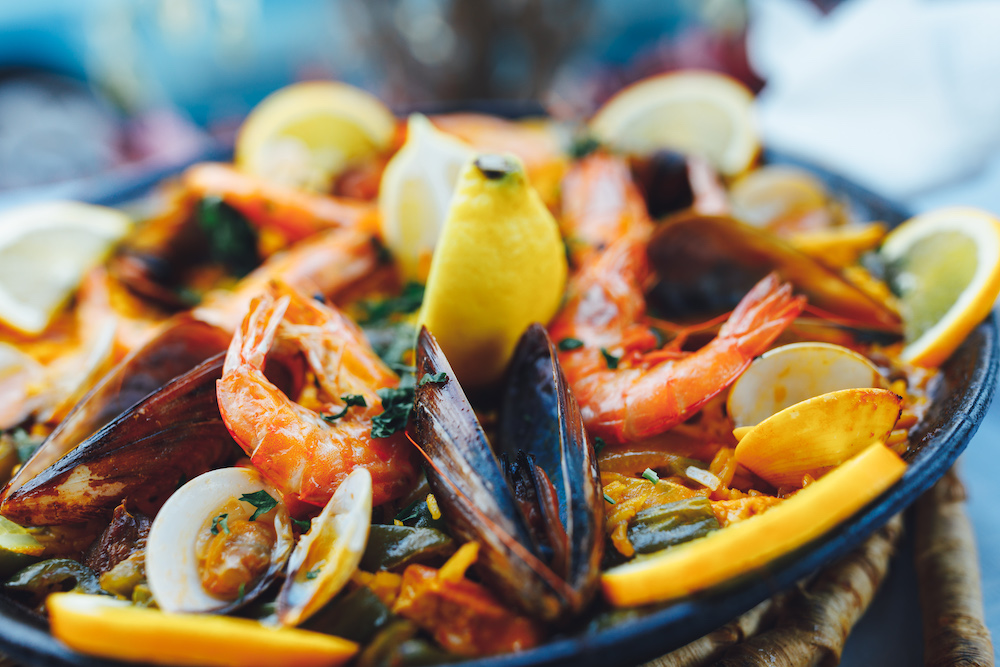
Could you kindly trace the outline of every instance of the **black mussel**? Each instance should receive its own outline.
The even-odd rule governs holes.
[[[782,280],[793,283],[796,291],[806,295],[811,308],[820,310],[831,319],[853,327],[900,334],[901,326],[899,316],[833,271],[770,233],[747,225],[729,217],[703,215],[688,211],[668,219],[654,233],[648,246],[651,264],[660,279],[647,297],[652,309],[665,318],[677,320],[711,317],[733,309],[742,297],[760,280],[774,270]]]
[[[477,571],[498,595],[528,615],[555,624],[583,611],[596,592],[603,545],[603,508],[594,448],[586,433],[579,410],[559,366],[555,349],[542,325],[532,325],[519,341],[508,375],[495,454],[467,398],[431,333],[422,329],[417,343],[417,385],[414,406],[415,435],[428,463],[427,478],[451,534],[464,541],[476,541],[481,545]]]
[[[643,193],[649,215],[655,219],[689,208],[694,202],[695,196],[690,179],[687,157],[681,153],[669,150],[660,150],[648,156],[632,159],[631,164],[636,183]]]
[[[216,398],[216,381],[221,378],[225,354],[220,352],[167,384],[121,414],[54,463],[21,484],[7,486],[0,502],[0,514],[24,525],[55,525],[84,521],[108,515],[122,500],[129,499],[131,505],[152,514],[167,496],[185,481],[222,464],[234,454],[236,446],[220,416]]]
[[[8,486],[6,493],[20,486],[43,471],[126,410],[167,383],[213,355],[226,350],[231,336],[223,330],[185,315],[180,315],[170,320],[158,335],[128,356],[106,375],[73,409],[18,472]]]

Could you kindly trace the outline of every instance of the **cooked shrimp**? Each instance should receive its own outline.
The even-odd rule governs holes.
[[[345,289],[374,272],[379,263],[378,250],[374,242],[373,230],[363,224],[350,228],[330,230],[294,245],[287,250],[271,257],[237,284],[234,290],[216,290],[209,293],[194,313],[196,317],[230,331],[236,330],[247,311],[252,298],[264,291],[269,283],[276,280],[308,294],[322,294],[325,298],[334,299]]]
[[[325,229],[356,226],[362,219],[375,215],[375,207],[372,203],[312,193],[269,182],[239,171],[234,166],[215,163],[201,163],[191,167],[184,173],[183,182],[189,194],[195,197],[217,196],[244,215],[252,223],[258,227],[276,229],[283,233],[289,242],[293,242]]]
[[[398,378],[372,351],[359,328],[341,313],[286,287],[274,286],[254,301],[244,323],[232,338],[217,391],[219,407],[227,428],[263,475],[282,492],[314,505],[324,505],[345,477],[356,467],[368,468],[373,478],[375,505],[403,495],[417,475],[409,446],[400,433],[388,438],[371,438],[371,418],[383,411],[377,389],[397,386]],[[324,412],[342,416],[323,418],[322,414],[293,401],[266,378],[263,371],[266,357],[276,340],[300,350],[315,375]],[[365,405],[349,406],[344,396],[363,396]]]
[[[573,265],[577,267],[582,266],[591,255],[602,252],[613,242],[628,233],[634,233],[640,237],[651,233],[652,225],[641,195],[631,178],[628,166],[620,159],[600,151],[591,154],[573,165],[562,181],[563,198],[560,224],[563,235],[566,239]]]
[[[792,297],[790,285],[781,285],[775,276],[767,276],[744,297],[714,340],[692,354],[680,351],[681,336],[670,349],[657,350],[657,339],[645,317],[644,286],[651,273],[645,247],[651,225],[645,211],[638,208],[638,194],[624,165],[615,167],[610,158],[596,156],[588,167],[608,182],[597,181],[571,196],[580,201],[577,218],[564,219],[586,241],[579,270],[570,278],[568,301],[549,327],[553,340],[575,339],[583,345],[561,351],[560,359],[588,427],[594,434],[621,443],[659,434],[688,418],[735,380],[755,356],[763,352],[804,307],[804,297]]]

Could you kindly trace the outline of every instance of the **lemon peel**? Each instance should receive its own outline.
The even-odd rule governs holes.
[[[472,387],[484,386],[500,378],[522,333],[533,322],[547,323],[556,312],[561,301],[567,274],[567,262],[557,223],[528,182],[521,162],[514,155],[481,155],[462,172],[431,265],[419,322],[434,334],[462,384]]]

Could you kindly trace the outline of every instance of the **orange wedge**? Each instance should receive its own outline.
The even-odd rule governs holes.
[[[606,571],[602,576],[602,586],[606,598],[615,606],[631,606],[677,599],[750,572],[818,537],[855,513],[877,497],[902,476],[907,466],[897,455],[880,443],[875,443],[845,463],[768,511],[698,539],[645,556]]]
[[[135,606],[109,596],[57,593],[46,598],[52,634],[71,648],[87,654],[110,659],[170,665],[190,665],[232,667],[271,667],[275,665],[302,667],[330,667],[346,663],[358,650],[357,644],[338,637],[296,629],[267,627],[254,620],[221,616],[172,614]]]

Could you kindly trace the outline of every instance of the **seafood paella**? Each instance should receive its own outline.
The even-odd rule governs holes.
[[[989,311],[1000,288],[1000,222],[983,212],[952,208],[919,216],[891,231],[880,221],[860,220],[807,171],[759,164],[748,91],[719,74],[679,73],[642,82],[614,97],[587,123],[548,119],[514,121],[467,113],[397,119],[374,97],[339,83],[300,84],[273,94],[252,113],[240,133],[233,164],[197,163],[126,213],[78,204],[48,204],[0,216],[0,250],[15,272],[34,251],[65,259],[66,272],[37,298],[0,287],[0,568],[3,596],[48,619],[53,636],[83,654],[165,664],[427,664],[527,650],[560,635],[590,633],[622,609],[670,605],[756,571],[836,527],[889,489],[906,471],[911,435],[933,404],[939,367]]]

